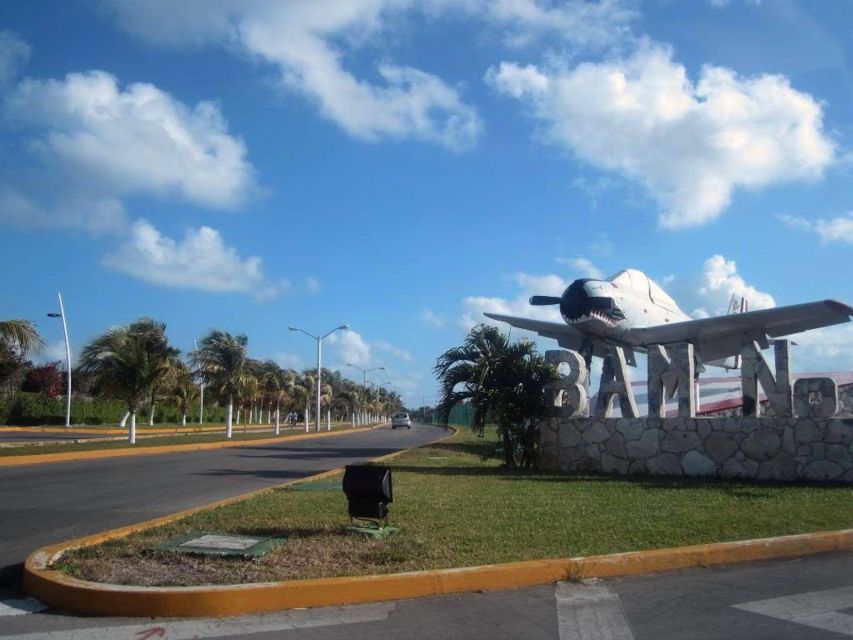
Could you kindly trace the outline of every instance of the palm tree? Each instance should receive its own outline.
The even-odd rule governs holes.
[[[450,349],[440,356],[434,369],[441,385],[440,400],[438,411],[440,422],[447,424],[452,409],[458,402],[469,401],[474,409],[474,428],[482,435],[488,415],[493,414],[503,441],[505,462],[509,468],[517,465],[530,466],[535,462],[536,424],[546,409],[544,389],[556,376],[554,368],[546,363],[531,341],[523,340],[512,343],[495,327],[479,325],[471,330],[462,346]]]
[[[171,394],[173,400],[176,404],[181,412],[182,416],[182,426],[186,426],[187,416],[191,407],[195,402],[199,395],[199,390],[190,371],[182,361],[181,363],[174,368],[174,380],[172,385]]]
[[[129,442],[135,444],[136,412],[141,401],[149,397],[155,387],[173,366],[180,351],[170,346],[165,335],[165,324],[156,322],[151,319],[143,318],[127,326],[114,328],[90,342],[82,351],[80,369],[85,373],[92,374],[97,388],[106,395],[124,400],[130,413]]]
[[[243,334],[233,336],[228,332],[213,330],[199,342],[199,347],[193,354],[192,362],[210,390],[227,401],[226,436],[229,440],[232,436],[232,424],[234,400],[238,395],[248,373],[246,368],[247,360],[247,337]]]
[[[28,353],[40,351],[44,346],[44,341],[35,326],[31,321],[20,319],[14,319],[10,320],[0,321],[0,342],[18,350],[23,357]]]

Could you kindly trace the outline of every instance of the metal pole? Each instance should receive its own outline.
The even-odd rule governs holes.
[[[66,351],[67,371],[67,385],[66,412],[65,427],[70,427],[71,401],[71,356],[69,338],[63,302],[61,292],[57,291],[60,308],[60,311],[63,327]]]
[[[199,419],[198,423],[203,425],[204,396],[204,382],[203,377],[200,382],[200,410]],[[195,349],[198,351],[197,341],[194,340]]]
[[[321,416],[321,380],[322,376],[321,361],[321,351],[322,337],[317,337],[317,383],[316,406],[316,414],[315,418],[316,426],[316,431],[320,432]]]

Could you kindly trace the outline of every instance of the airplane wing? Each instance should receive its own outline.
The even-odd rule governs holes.
[[[586,337],[583,333],[566,324],[511,316],[487,312],[483,314],[492,319],[507,323],[514,327],[527,330],[536,333],[541,336],[554,339],[562,347],[570,350],[579,351]],[[596,341],[594,355],[600,356],[605,355],[604,348],[600,341]]]
[[[652,344],[663,344],[688,341],[693,343],[703,361],[708,362],[739,354],[745,340],[753,339],[762,342],[768,337],[772,338],[784,336],[804,331],[848,322],[853,314],[853,308],[833,299],[689,321],[628,330],[625,337],[631,343],[642,348]]]

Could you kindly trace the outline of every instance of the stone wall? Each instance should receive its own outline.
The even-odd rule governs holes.
[[[732,477],[771,480],[835,481],[853,484],[853,418],[788,418],[720,417],[711,418],[545,418],[540,425],[541,464],[544,469],[563,472],[588,471],[621,474],[637,474],[681,476]]]

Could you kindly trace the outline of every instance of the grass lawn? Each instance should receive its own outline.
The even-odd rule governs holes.
[[[138,437],[136,445],[130,445],[125,437],[114,440],[89,442],[52,444],[48,445],[24,444],[17,446],[0,448],[0,457],[37,455],[53,453],[69,453],[73,452],[130,448],[144,448],[180,444],[194,444],[225,441],[224,426],[221,431],[182,435],[169,435]],[[242,426],[233,428],[232,441],[247,441],[275,437],[273,427],[268,427],[261,431],[250,431],[243,433]],[[281,437],[304,434],[304,428],[292,429],[281,427]],[[344,431],[352,428],[350,422],[341,424],[332,424],[332,431]],[[45,440],[49,440],[50,433],[45,433]],[[320,433],[327,431],[324,426]],[[253,429],[256,425],[251,425],[248,429]],[[138,431],[137,436],[145,435]],[[317,433],[312,428],[311,434]]]
[[[366,540],[343,533],[347,523],[345,497],[337,484],[324,479],[314,491],[285,487],[241,502],[195,514],[177,522],[97,546],[72,551],[60,560],[59,568],[80,578],[119,584],[152,585],[190,585],[257,582],[301,578],[394,572],[618,552],[846,528],[853,526],[853,487],[837,486],[762,484],[744,482],[558,475],[554,473],[505,471],[494,456],[496,444],[493,432],[481,440],[464,430],[449,440],[409,452],[392,461],[395,501],[391,506],[391,523],[401,529],[400,535],[382,540]],[[161,541],[193,530],[222,530],[236,533],[287,536],[286,544],[261,559],[251,561],[190,556],[154,549]]]

